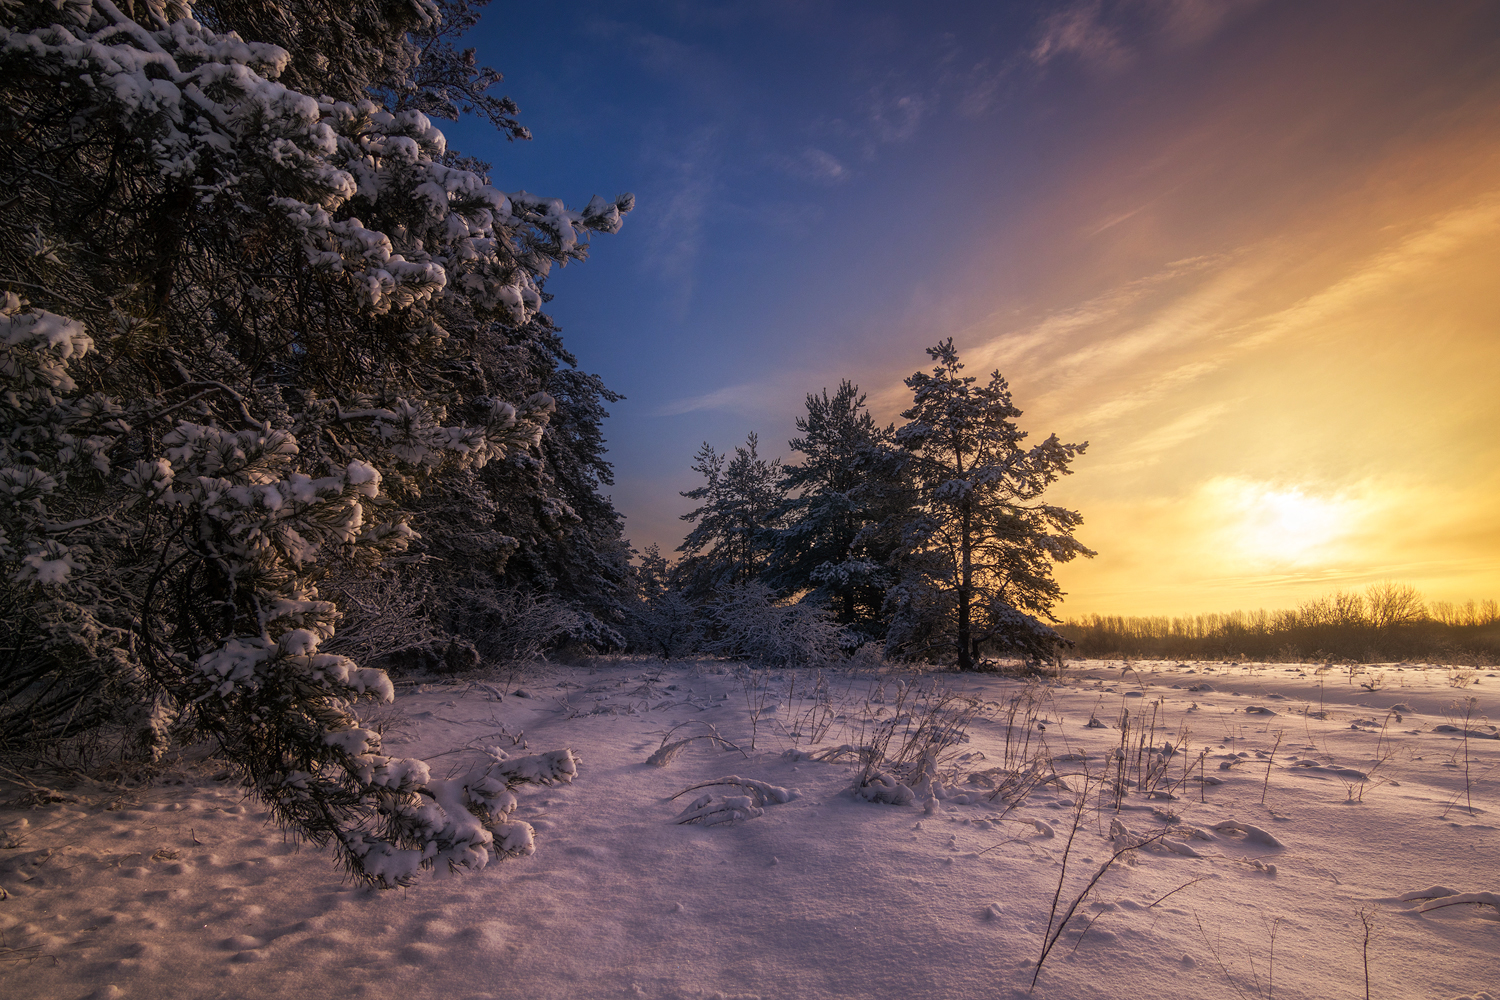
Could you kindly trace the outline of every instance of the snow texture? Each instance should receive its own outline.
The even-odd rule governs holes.
[[[741,672],[726,664],[627,661],[597,668],[538,665],[524,680],[526,699],[454,682],[402,687],[373,722],[328,734],[353,753],[382,727],[388,751],[431,761],[426,809],[472,818],[442,857],[460,873],[387,894],[341,882],[326,852],[287,845],[255,802],[211,763],[169,767],[164,784],[130,793],[94,784],[39,792],[0,811],[0,991],[10,1000],[103,996],[160,998],[354,996],[571,1000],[578,997],[1025,998],[1055,895],[1062,914],[1116,850],[1140,842],[1109,865],[1040,969],[1037,999],[1265,996],[1269,930],[1277,919],[1275,996],[1292,1000],[1355,996],[1363,982],[1361,908],[1375,921],[1369,956],[1372,996],[1494,1000],[1494,957],[1500,942],[1497,743],[1471,741],[1467,791],[1460,742],[1427,726],[1371,732],[1348,726],[1398,700],[1440,721],[1453,697],[1441,668],[1392,668],[1391,694],[1327,685],[1322,698],[1311,666],[1131,664],[1158,710],[1176,752],[1168,759],[1171,800],[1114,788],[1105,780],[1121,731],[1085,725],[1139,709],[1118,692],[1122,663],[1070,663],[1060,683],[950,674],[928,677],[983,703],[942,782],[971,790],[962,772],[1001,767],[1021,730],[1006,731],[1004,707],[1017,697],[1046,707],[1045,756],[1058,776],[1013,804],[978,793],[874,805],[855,795],[863,747],[900,674],[852,672],[833,685],[840,721],[820,744],[792,738],[810,672],[775,673],[777,707],[760,716],[754,752]],[[705,722],[746,755],[709,739],[692,740],[665,769],[643,763],[675,725]],[[1199,751],[1246,753],[1252,762],[1199,783]],[[1310,775],[1291,758],[1351,767],[1369,776],[1354,786]],[[1275,718],[1228,712],[1236,702],[1282,694]],[[289,641],[283,655],[319,656],[307,638]],[[526,743],[572,747],[569,754],[532,754]],[[1218,692],[1185,692],[1206,674]],[[516,775],[553,783],[506,786]]]

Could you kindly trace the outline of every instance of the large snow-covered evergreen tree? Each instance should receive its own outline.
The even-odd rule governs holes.
[[[995,370],[985,384],[961,374],[963,366],[950,339],[926,351],[936,363],[931,372],[917,372],[904,381],[913,392],[913,406],[901,414],[908,422],[895,432],[896,442],[910,452],[912,477],[920,500],[920,514],[907,522],[901,559],[902,581],[893,589],[888,648],[895,653],[916,656],[954,654],[961,670],[974,666],[982,644],[1032,657],[1043,655],[1060,637],[1038,619],[1051,619],[1051,607],[1063,595],[1051,572],[1053,563],[1094,554],[1072,536],[1083,520],[1077,512],[1045,503],[1042,494],[1062,476],[1087,444],[1063,444],[1054,436],[1027,448],[1007,381]]]
[[[450,46],[443,11],[469,16],[469,4],[426,0],[206,0],[194,9],[181,0],[0,2],[0,327],[0,600],[7,634],[0,735],[10,749],[45,748],[91,724],[125,725],[148,757],[178,738],[212,737],[288,829],[335,848],[353,874],[387,885],[407,883],[424,867],[482,866],[491,855],[529,851],[530,831],[507,821],[517,780],[571,780],[574,765],[566,751],[522,764],[502,761],[464,780],[433,780],[422,762],[388,757],[354,710],[359,697],[390,698],[386,675],[321,648],[337,636],[339,585],[468,531],[433,514],[460,497],[496,514],[479,534],[497,574],[525,543],[505,529],[519,511],[589,526],[605,563],[618,545],[618,520],[588,506],[607,473],[594,432],[608,390],[573,370],[539,311],[549,268],[585,257],[588,233],[617,231],[630,196],[570,210],[558,200],[496,189],[449,148],[427,114],[473,109],[520,137],[511,105],[484,93],[497,76]],[[536,557],[541,574],[567,556]],[[570,411],[547,445],[562,404]]]
[[[905,473],[907,454],[894,445],[894,426],[879,427],[865,408],[865,395],[846,379],[831,398],[826,390],[806,397],[806,414],[795,419],[800,435],[788,443],[805,461],[784,466],[782,485],[790,495],[775,518],[780,524],[764,579],[781,593],[805,593],[808,599],[827,606],[837,622],[872,638],[882,637],[885,594],[897,579],[891,563],[913,498]]]

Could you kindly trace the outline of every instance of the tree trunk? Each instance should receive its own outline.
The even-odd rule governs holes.
[[[961,573],[958,591],[958,667],[960,671],[972,670],[974,664],[971,651],[971,608],[972,586],[971,545],[971,510],[966,497],[961,517],[960,551],[961,555]]]

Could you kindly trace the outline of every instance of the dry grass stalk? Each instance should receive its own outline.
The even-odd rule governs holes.
[[[715,727],[708,723],[695,720],[690,720],[672,728],[664,736],[657,750],[645,762],[656,767],[665,767],[689,745],[696,740],[709,740],[711,744],[719,746],[726,750],[731,750],[739,752],[748,759],[748,755],[739,747],[721,736]],[[669,743],[670,738],[678,729],[688,725],[701,725],[708,729],[708,733],[688,737]]]
[[[1057,919],[1057,910],[1067,872],[1067,865],[1077,831],[1082,825],[1083,805],[1087,797],[1087,786],[1077,799],[1068,840],[1065,846],[1061,869],[1051,908],[1047,930],[1044,934],[1042,951],[1036,964],[1028,992],[1033,991],[1043,965],[1080,905],[1092,892],[1113,864],[1125,854],[1161,840],[1169,831],[1165,828],[1152,835],[1142,838],[1128,837],[1097,870],[1082,890],[1073,900],[1060,920]]]

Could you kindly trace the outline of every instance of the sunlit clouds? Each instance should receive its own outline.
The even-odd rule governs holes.
[[[1500,425],[1500,317],[1492,281],[1500,269],[1500,201],[1487,190],[1431,217],[1365,234],[1371,243],[1356,255],[1327,258],[1327,247],[1282,239],[1203,266],[1187,288],[1129,289],[1066,316],[1049,338],[1024,332],[1011,368],[1031,395],[1038,426],[1065,426],[1095,449],[1066,493],[1084,511],[1141,504],[1138,523],[1098,524],[1087,540],[1102,553],[1097,565],[1064,571],[1078,608],[1145,611],[1138,599],[1148,585],[1173,607],[1206,610],[1201,586],[1222,585],[1273,604],[1293,603],[1334,582],[1353,585],[1384,578],[1420,579],[1442,598],[1500,590],[1496,542],[1484,534],[1500,513],[1493,473],[1500,461],[1494,428]],[[1083,589],[1124,565],[1109,555],[1140,547],[1144,539],[1154,548],[1158,566],[1180,563],[1181,596],[1172,599],[1171,575],[1113,584],[1108,595]],[[1191,525],[1223,519],[1223,527],[1195,533]],[[1306,288],[1314,271],[1323,270],[1323,287]],[[1177,496],[1175,518],[1159,501]],[[1003,356],[1009,337],[1001,336],[992,350]]]
[[[1365,513],[1357,501],[1336,497],[1321,497],[1296,487],[1284,487],[1233,479],[1217,478],[1205,483],[1196,502],[1202,504],[1207,517],[1220,519],[1221,526],[1215,539],[1221,566],[1238,561],[1250,568],[1278,569],[1322,564],[1336,557],[1348,536],[1357,530]]]

